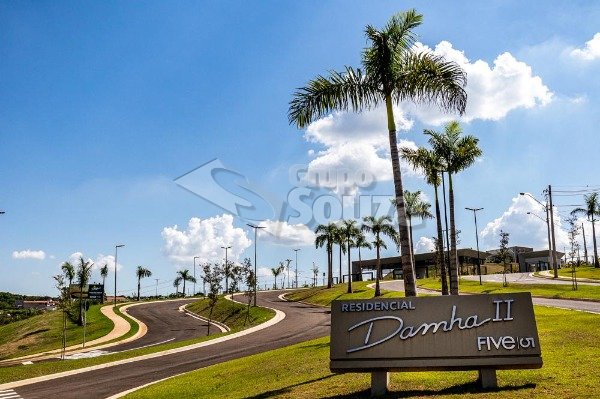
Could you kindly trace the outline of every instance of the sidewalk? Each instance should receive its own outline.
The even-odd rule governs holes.
[[[555,280],[553,273],[551,270],[544,270],[546,271],[542,271],[534,273],[532,274],[535,274],[533,275],[541,278],[545,278]],[[581,278],[577,277],[577,282],[579,283],[583,283],[596,285],[600,285],[600,281],[595,279],[583,278]],[[571,282],[572,280],[570,277],[558,276],[558,279],[563,281],[567,281]]]

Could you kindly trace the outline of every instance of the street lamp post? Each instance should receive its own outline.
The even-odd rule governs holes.
[[[550,210],[548,204],[545,205],[528,193],[520,193],[520,195],[524,196],[526,195],[534,200],[543,207],[546,213],[546,220],[536,214],[531,212],[527,212],[528,215],[532,215],[537,217],[541,220],[545,222],[547,226],[548,246],[549,251],[548,254],[548,262],[550,266],[554,269],[556,265],[554,264],[553,260],[553,247],[551,238],[550,219],[549,214]]]
[[[294,249],[295,255],[295,287],[297,290],[298,286],[298,251],[300,251],[300,249]]]
[[[222,249],[225,249],[225,265],[224,269],[225,275],[225,292],[227,295],[228,291],[228,249],[232,248],[230,247],[232,246],[221,246]]]
[[[481,269],[480,254],[478,240],[478,230],[476,212],[485,209],[483,208],[471,208],[467,207],[464,209],[468,210],[473,211],[476,231],[475,230],[476,239],[477,253],[478,259],[477,257],[478,265],[478,272],[480,285],[482,285]]]
[[[257,230],[265,228],[265,226],[259,226],[248,223],[247,224],[248,226],[254,229],[254,288],[254,293],[253,304],[256,308],[257,286]]]
[[[114,268],[115,266],[114,275],[114,306],[116,306],[117,296],[117,262],[118,248],[124,247],[126,245],[122,244],[117,244],[119,245],[115,245],[115,261]]]
[[[196,282],[196,259],[197,259],[201,258],[197,256],[194,256],[193,261],[194,266],[193,271],[194,280],[193,285],[193,296],[197,295],[196,294],[196,286],[195,288]]]

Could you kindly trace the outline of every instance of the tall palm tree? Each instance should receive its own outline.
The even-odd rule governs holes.
[[[138,265],[136,271],[136,276],[138,280],[137,289],[137,301],[141,300],[140,299],[141,278],[151,277],[152,273],[149,269],[147,269],[140,265]]]
[[[431,130],[425,130],[425,134],[430,135],[429,142],[434,150],[439,156],[448,174],[449,189],[448,194],[449,202],[450,224],[450,295],[458,295],[458,274],[456,244],[456,235],[455,216],[454,193],[452,176],[472,165],[476,160],[482,154],[482,150],[478,146],[478,139],[471,135],[461,136],[462,132],[462,128],[457,121],[452,121],[446,125],[443,133],[436,132]]]
[[[343,275],[342,274],[342,254],[346,254],[347,250],[346,249],[346,243],[345,238],[340,228],[336,223],[335,226],[335,242],[338,246],[339,252],[339,276],[338,283],[341,283]]]
[[[371,233],[375,236],[374,244],[376,248],[377,262],[376,281],[375,296],[377,297],[381,295],[380,286],[380,280],[382,277],[380,259],[380,249],[382,246],[386,249],[381,236],[387,236],[395,241],[397,233],[391,223],[392,219],[386,215],[378,218],[371,216],[367,216],[363,218],[363,223],[360,230]]]
[[[180,284],[181,286],[182,278],[179,276],[174,279],[173,285],[176,289],[176,296],[178,296],[178,291]]]
[[[415,296],[416,292],[408,234],[403,188],[398,152],[396,127],[392,105],[407,101],[421,103],[436,104],[446,111],[458,111],[461,115],[465,110],[467,97],[464,87],[466,83],[466,75],[459,65],[429,52],[416,52],[414,46],[416,35],[414,31],[422,22],[422,15],[413,10],[394,15],[382,30],[366,25],[365,32],[369,45],[362,53],[362,70],[346,66],[344,72],[331,71],[328,77],[320,75],[295,92],[289,106],[288,116],[290,122],[301,128],[305,128],[312,122],[334,111],[348,111],[359,112],[385,104],[396,201],[396,209],[398,217],[405,292],[407,296]]]
[[[327,288],[331,288],[333,279],[333,244],[335,243],[337,227],[334,223],[330,223],[326,225],[321,224],[316,227],[315,231],[316,235],[315,242],[315,247],[318,248],[325,246],[328,257],[328,279]]]
[[[358,232],[354,240],[354,247],[358,249],[359,259],[359,268],[361,272],[362,270],[362,265],[361,248],[365,248],[372,249],[372,247],[371,243],[367,240],[365,235],[364,234],[361,230],[358,230]]]
[[[345,241],[347,250],[348,272],[348,286],[347,293],[352,293],[352,282],[351,259],[351,249],[355,244],[355,240],[360,231],[356,225],[356,220],[343,220],[339,230],[341,234]]]
[[[443,236],[440,207],[438,196],[438,189],[441,182],[440,175],[442,168],[440,157],[432,150],[421,147],[416,150],[407,148],[402,148],[402,157],[406,160],[416,169],[424,170],[426,182],[434,187],[435,205],[435,216],[437,228],[437,238],[436,243],[437,259],[440,265],[440,270],[443,295],[448,295],[447,269],[443,249]]]
[[[82,295],[84,287],[88,284],[91,273],[93,262],[89,261],[85,261],[83,257],[80,257],[76,272],[77,283],[79,287],[80,292],[79,311],[78,324],[83,326],[83,306]]]
[[[100,269],[100,274],[102,278],[103,290],[105,293],[105,288],[104,290],[105,285],[105,281],[108,275],[108,265],[105,263]],[[104,303],[104,294],[101,302]]]
[[[271,271],[274,277],[274,289],[277,290],[277,277],[284,271],[285,267],[286,266],[282,263],[284,262],[280,262],[279,266],[275,267],[276,268],[271,268]]]
[[[583,214],[587,216],[587,218],[592,224],[593,245],[594,251],[594,268],[600,268],[600,264],[598,260],[597,247],[596,237],[595,230],[595,226],[596,216],[600,216],[600,200],[598,197],[598,193],[594,192],[584,196],[585,208],[576,208],[570,213],[575,216]]]
[[[183,295],[185,298],[186,294],[186,289],[185,291],[186,285],[186,281],[193,282],[191,283],[196,283],[196,278],[191,275],[189,269],[183,269],[185,270],[181,270],[177,271],[177,274],[183,283]]]
[[[69,262],[65,262],[61,265],[61,269],[65,277],[68,281],[70,286],[75,277],[75,269],[73,265]]]

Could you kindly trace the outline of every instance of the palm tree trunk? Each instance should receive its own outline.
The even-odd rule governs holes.
[[[457,262],[456,237],[455,219],[454,198],[452,176],[453,175],[448,171],[449,191],[449,202],[450,224],[450,295],[459,295],[458,267]]]
[[[359,262],[359,269],[360,277],[359,281],[362,281],[362,266],[361,251],[360,246],[358,246]]]
[[[186,295],[186,291],[185,289],[186,285],[186,281],[184,277],[183,282],[183,297],[187,296]]]
[[[138,278],[137,291],[137,300],[139,303],[140,299],[140,278]]]
[[[416,272],[415,267],[416,269],[416,264],[414,252],[413,230],[412,221],[412,217],[410,216],[408,217],[409,231],[409,237],[410,241],[411,255],[413,270],[413,274],[416,280]]]
[[[327,288],[332,288],[332,284],[333,278],[332,274],[333,272],[333,264],[332,266],[333,260],[333,256],[332,252],[334,247],[330,244],[327,251],[328,255],[328,281]]]
[[[438,196],[438,186],[434,184],[435,206],[436,217],[437,231],[437,245],[436,250],[438,254],[438,259],[440,262],[441,284],[442,288],[442,295],[448,295],[448,286],[446,269],[445,258],[443,248],[443,233],[442,228],[440,206]]]
[[[594,267],[596,268],[600,268],[600,264],[598,260],[597,246],[595,228],[595,220],[592,216],[592,231],[593,237],[594,257]]]
[[[342,244],[339,244],[339,277],[338,284],[342,282]]]
[[[379,297],[381,295],[380,286],[380,277],[381,271],[380,256],[379,235],[377,235],[376,253],[377,257],[377,263],[376,278],[375,297]]]
[[[350,246],[350,242],[349,237],[347,243],[348,263],[348,288],[347,293],[352,293],[352,280],[351,261]]]
[[[396,133],[396,129],[393,112],[391,95],[387,94],[385,99],[386,103],[387,117],[390,147],[390,152],[392,163],[397,214],[398,216],[401,257],[405,290],[405,296],[416,296],[416,291],[415,280],[413,272],[412,254],[409,242],[409,234],[407,226],[407,221],[405,205],[403,194],[403,187],[400,166]]]

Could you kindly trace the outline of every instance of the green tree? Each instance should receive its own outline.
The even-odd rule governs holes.
[[[271,268],[271,271],[274,277],[274,289],[277,290],[277,277],[283,272],[285,267],[282,261],[280,264],[276,267],[275,268]]]
[[[369,44],[362,52],[362,70],[347,66],[344,72],[331,72],[327,77],[320,75],[295,92],[289,106],[288,116],[290,122],[303,129],[312,122],[334,111],[348,111],[359,112],[382,105],[386,107],[388,133],[399,227],[403,272],[406,296],[416,296],[416,289],[409,243],[402,179],[399,160],[396,126],[392,105],[407,101],[422,103],[436,104],[446,111],[457,111],[462,115],[466,106],[467,97],[464,87],[466,83],[466,74],[458,65],[430,52],[417,52],[414,46],[416,35],[414,31],[422,22],[422,15],[413,10],[395,14],[381,30],[369,25],[364,29]]]
[[[78,324],[83,326],[83,308],[84,304],[82,296],[83,291],[85,286],[88,284],[91,273],[91,269],[93,262],[89,261],[85,261],[83,257],[80,257],[76,272],[76,277],[80,292],[79,307]]]
[[[449,291],[448,289],[447,272],[443,248],[443,233],[441,219],[440,205],[438,197],[438,188],[441,183],[440,172],[443,168],[439,155],[432,150],[421,147],[415,150],[407,148],[402,148],[402,157],[412,165],[414,169],[419,169],[424,172],[426,182],[434,187],[435,207],[435,215],[437,231],[436,250],[437,254],[436,258],[442,262],[439,264],[440,268],[442,291],[442,295],[448,295]]]
[[[64,262],[61,267],[61,269],[65,277],[68,281],[68,282],[69,287],[72,283],[75,277],[75,269],[73,265],[69,262]]]
[[[376,279],[375,297],[381,296],[380,283],[382,276],[380,260],[380,247],[387,248],[382,239],[382,235],[390,238],[395,241],[397,233],[391,223],[391,218],[386,215],[378,218],[371,216],[367,216],[363,218],[363,223],[360,230],[373,234],[375,236],[375,240],[373,243],[376,249],[377,262]]]
[[[173,285],[176,289],[176,297],[178,296],[179,292],[178,290],[180,285],[181,285],[182,279],[180,276],[177,276],[174,280]]]
[[[358,249],[359,261],[359,269],[361,273],[362,271],[362,265],[361,248],[373,249],[371,244],[366,238],[366,237],[363,232],[359,229],[358,233],[355,238],[354,243],[354,247]]]
[[[179,278],[180,276],[182,283],[183,281],[183,295],[185,298],[186,294],[186,282],[188,281],[194,283],[196,282],[196,278],[191,275],[189,269],[183,269],[185,270],[181,270],[177,271],[177,274]]]
[[[138,281],[137,284],[137,301],[141,300],[140,299],[141,279],[149,277],[153,274],[152,273],[149,269],[147,269],[140,265],[138,265],[136,271],[136,276]]]
[[[594,251],[594,268],[600,268],[600,263],[598,259],[597,244],[596,240],[595,227],[596,216],[600,216],[600,202],[597,191],[584,196],[585,208],[576,208],[570,213],[575,216],[581,215],[585,215],[592,224],[593,245]]]
[[[505,232],[501,230],[500,233],[500,246],[498,251],[496,255],[503,265],[503,286],[508,286],[507,277],[506,279],[507,269],[507,265],[511,265],[512,256],[508,248],[509,238],[509,233]]]
[[[450,224],[450,295],[458,295],[459,287],[457,260],[457,233],[455,223],[455,201],[453,181],[453,176],[471,166],[482,153],[481,149],[478,146],[478,139],[471,135],[461,136],[462,132],[462,128],[458,122],[452,121],[446,125],[443,133],[436,132],[431,130],[425,130],[425,134],[430,136],[429,141],[434,151],[440,158],[444,167],[448,174],[449,189],[448,194],[449,202]]]
[[[211,334],[210,333],[210,328],[212,317],[213,311],[218,301],[219,297],[219,291],[222,287],[220,286],[224,274],[224,270],[216,264],[212,265],[209,263],[205,263],[203,266],[203,271],[205,282],[208,286],[208,293],[207,297],[209,302],[209,306],[210,308],[207,326],[207,335]],[[185,285],[185,279],[181,277],[183,280]]]
[[[327,288],[331,288],[333,279],[333,245],[336,239],[337,226],[333,223],[330,223],[326,225],[321,224],[316,227],[315,231],[316,235],[315,242],[315,247],[318,248],[325,246],[326,247],[328,266]]]
[[[339,231],[342,237],[345,241],[347,250],[348,274],[348,286],[347,293],[352,293],[352,281],[351,258],[351,249],[355,244],[355,240],[360,233],[359,229],[356,225],[356,220],[343,220],[341,226],[339,227]]]
[[[105,282],[108,275],[108,265],[105,263],[100,269],[100,274],[102,278],[103,292],[105,292]],[[104,294],[101,302],[104,303]]]
[[[343,275],[342,268],[342,255],[347,253],[345,237],[342,232],[340,228],[336,223],[335,228],[334,238],[335,242],[338,246],[339,260],[339,272],[338,277],[339,275],[338,283],[341,283]]]
[[[419,190],[412,192],[404,189],[404,194],[406,210],[407,219],[409,227],[409,235],[412,258],[413,258],[413,268],[415,263],[414,256],[414,247],[413,228],[412,217],[418,217],[423,220],[427,218],[434,218],[430,211],[431,204],[423,200],[421,196],[422,192]],[[395,204],[395,199],[391,202]]]

